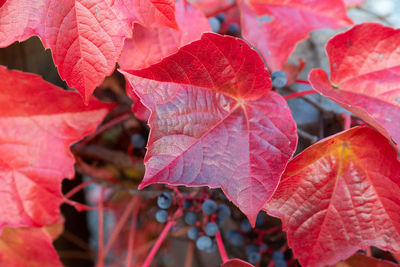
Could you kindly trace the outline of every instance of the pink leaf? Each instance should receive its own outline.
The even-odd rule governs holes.
[[[175,0],[114,0],[114,4],[113,6],[124,18],[128,23],[137,22],[147,27],[153,28],[164,27],[168,27],[178,29],[178,26],[175,19]]]
[[[211,31],[209,23],[202,12],[187,4],[182,0],[178,0],[176,6],[176,19],[179,29],[179,30],[166,27],[163,27],[151,30],[144,27],[138,24],[134,25],[133,38],[125,40],[125,44],[118,64],[124,69],[142,69],[160,61],[165,57],[170,55],[178,50],[178,48],[200,38],[202,33],[206,31]]]
[[[352,24],[352,21],[347,17],[345,7],[341,0],[289,0],[285,1],[279,0],[249,0],[250,5],[243,0],[240,2],[243,37],[256,47],[262,55],[271,71],[281,70],[298,43],[306,39],[311,31],[324,28],[341,28]]]
[[[270,91],[271,81],[259,55],[242,40],[210,33],[205,33],[201,39],[181,48],[177,53],[146,69],[134,71],[124,71],[125,75],[142,101],[151,111],[149,122],[151,129],[148,145],[148,151],[145,158],[146,174],[139,188],[155,183],[164,183],[176,185],[220,187],[232,202],[238,206],[254,224],[258,212],[262,206],[271,196],[288,161],[292,155],[297,144],[296,126],[286,102],[280,95]]]
[[[288,165],[277,190],[271,200],[263,207],[267,212],[282,219],[284,228],[287,232],[288,243],[302,266],[326,266],[347,258],[360,249],[364,249],[370,246],[375,246],[385,250],[400,251],[400,169],[400,163],[397,159],[396,151],[385,138],[376,131],[366,126],[354,128],[323,140],[311,146],[295,157]]]
[[[19,227],[40,226],[52,224],[59,219],[59,206],[64,200],[61,190],[61,182],[65,177],[72,178],[74,174],[74,158],[69,149],[70,145],[81,139],[94,130],[108,112],[110,106],[93,99],[85,107],[77,93],[63,90],[42,80],[40,76],[14,71],[9,71],[0,66],[0,91],[0,185],[1,189],[0,222],[0,231],[3,226]]]
[[[393,139],[396,144],[400,144],[400,55],[398,47],[400,46],[400,31],[374,23],[366,23],[356,26],[344,33],[337,35],[328,42],[326,48],[330,63],[331,80],[322,69],[313,70],[309,75],[309,79],[314,89],[349,110],[386,136],[389,140]]]

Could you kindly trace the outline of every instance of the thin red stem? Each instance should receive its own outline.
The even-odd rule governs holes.
[[[346,113],[343,113],[342,116],[344,119],[344,130],[347,130],[351,128],[351,123],[352,123],[350,114]]]
[[[166,225],[156,241],[150,252],[147,256],[144,263],[143,262],[143,267],[149,267],[153,259],[161,245],[164,240],[167,236],[170,230],[175,223],[176,223],[175,220],[170,220]]]
[[[100,194],[98,202],[98,230],[99,234],[98,245],[98,261],[97,266],[99,267],[103,267],[104,265],[104,255],[103,251],[104,245],[104,202],[103,204],[104,198],[104,187],[101,187],[100,192]]]
[[[85,187],[93,183],[93,181],[92,180],[88,180],[88,181],[81,183],[73,188],[67,193],[65,194],[65,198],[69,199],[70,198]]]
[[[126,260],[126,266],[129,267],[131,266],[133,256],[134,244],[136,229],[137,219],[139,211],[139,208],[137,204],[139,203],[140,199],[140,197],[138,196],[136,197],[135,198],[135,206],[134,204],[131,220],[132,218],[132,223],[129,234],[128,245],[128,250]]]
[[[133,197],[128,204],[120,218],[118,222],[110,236],[109,240],[104,250],[104,254],[107,255],[110,250],[111,250],[112,246],[117,238],[118,235],[128,219],[132,212],[132,210],[136,204],[137,202],[136,197]]]
[[[294,81],[297,83],[304,84],[310,85],[309,81],[305,80],[298,79]]]
[[[223,263],[227,262],[229,259],[226,252],[221,236],[220,232],[218,231],[215,236],[218,248],[222,259]]]
[[[306,90],[293,93],[286,95],[284,97],[286,100],[299,97],[303,96],[318,93],[315,90],[311,89],[310,90]]]
[[[132,113],[129,109],[129,112],[123,114],[118,117],[115,118],[99,127],[96,131],[86,137],[74,150],[74,151],[78,151],[85,145],[91,141],[97,136],[101,133],[115,125],[127,119],[132,116]]]

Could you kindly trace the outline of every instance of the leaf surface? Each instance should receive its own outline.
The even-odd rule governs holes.
[[[321,69],[314,69],[309,76],[309,80],[314,89],[349,110],[379,131],[390,140],[394,140],[395,144],[400,144],[400,31],[374,23],[364,23],[332,38],[326,45],[326,49],[329,59],[331,77],[329,81],[327,73]]]
[[[231,259],[221,265],[221,267],[252,267],[254,266],[249,263],[239,259]]]
[[[128,23],[136,22],[146,26],[150,28],[167,27],[178,29],[178,27],[175,18],[175,0],[114,0],[113,6],[123,17]]]
[[[347,26],[353,23],[348,17],[342,0],[327,0],[323,1],[317,0],[252,0],[246,1],[242,0],[239,2],[241,11],[242,33],[243,37],[251,43],[262,55],[271,71],[281,70],[298,43],[306,39],[311,31],[324,28],[331,28],[335,29]]]
[[[74,159],[69,146],[94,130],[108,112],[110,106],[93,99],[85,107],[77,93],[63,90],[42,80],[40,76],[14,71],[8,71],[5,67],[0,67],[0,124],[0,186],[1,190],[0,199],[0,230],[3,226],[20,227],[40,226],[52,224],[59,219],[59,206],[64,200],[61,191],[61,181],[65,178],[72,178],[74,174]]]
[[[149,29],[137,24],[134,26],[133,37],[125,40],[124,48],[118,62],[121,68],[126,69],[142,69],[160,61],[165,57],[175,53],[180,47],[200,38],[202,33],[207,31],[211,31],[210,25],[207,19],[202,12],[190,5],[185,3],[183,0],[178,0],[176,4],[176,13],[175,15],[179,30],[167,27],[162,27],[155,29]]]
[[[371,257],[358,253],[356,253],[348,259],[344,261],[338,263],[333,267],[357,267],[361,266],[366,267],[395,267],[396,265],[392,262],[379,259]]]
[[[47,232],[45,228],[13,228],[5,227],[0,236],[0,262],[2,266],[19,267],[23,267],[27,266],[32,267],[61,267],[63,266],[55,249],[52,244],[52,236]]]
[[[174,8],[174,2],[170,0],[157,1],[149,0],[118,0],[114,1],[102,0],[67,0],[63,1],[49,0],[34,0],[30,1],[18,0],[8,0],[0,10],[0,46],[7,46],[16,41],[23,41],[34,35],[38,35],[46,48],[50,48],[53,56],[54,61],[58,68],[61,78],[65,80],[69,86],[77,89],[87,103],[93,91],[103,80],[107,75],[111,74],[123,48],[124,39],[131,36],[132,30],[132,23],[139,19],[133,14],[140,13],[137,9],[145,9],[149,16],[154,19],[159,18],[150,15],[151,10],[161,6],[173,14]],[[131,10],[130,14],[125,10]]]
[[[201,39],[181,48],[177,53],[146,69],[124,72],[126,77],[141,100],[151,111],[149,122],[151,129],[145,160],[146,170],[145,176],[139,188],[155,183],[164,183],[175,185],[220,187],[231,201],[245,213],[253,224],[262,205],[270,198],[276,187],[280,177],[297,144],[296,126],[286,102],[280,95],[270,91],[271,81],[259,55],[242,40],[210,33],[205,33]]]
[[[288,243],[302,266],[320,266],[331,265],[349,257],[359,249],[364,249],[370,246],[375,246],[385,250],[396,251],[400,250],[400,168],[400,164],[395,150],[382,135],[367,126],[354,128],[323,140],[311,146],[298,155],[289,163],[278,187],[270,202],[265,205],[264,209],[270,214],[282,219],[284,228],[287,232]]]

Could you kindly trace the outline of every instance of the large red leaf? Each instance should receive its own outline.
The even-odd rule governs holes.
[[[10,267],[61,267],[63,266],[59,259],[58,255],[52,244],[52,237],[48,231],[44,228],[18,228],[16,229],[5,227],[0,236],[0,265]]]
[[[289,246],[293,249],[295,255],[303,266],[323,266],[335,263],[350,256],[359,249],[373,246],[392,251],[400,251],[400,163],[397,159],[396,151],[385,138],[376,131],[368,126],[354,128],[321,141],[311,146],[293,159],[288,165],[277,190],[271,200],[264,208],[268,213],[281,218],[287,234]]]
[[[400,141],[400,53],[398,48],[400,44],[400,31],[374,23],[366,23],[356,26],[344,33],[337,35],[327,43],[326,50],[329,57],[331,80],[323,69],[315,69],[309,74],[309,79],[314,89],[347,109],[381,132],[385,136],[399,145]]]
[[[19,227],[24,226],[39,226],[51,224],[59,219],[59,205],[64,201],[61,191],[61,182],[65,177],[72,178],[74,174],[74,159],[68,147],[94,130],[108,112],[110,106],[93,99],[85,107],[77,93],[63,90],[42,80],[40,76],[14,71],[9,71],[0,66],[0,130],[0,203],[0,231],[3,226]]]
[[[77,89],[87,103],[95,88],[103,81],[104,77],[112,72],[122,50],[124,38],[131,36],[133,22],[138,20],[133,16],[134,10],[144,8],[149,11],[148,5],[161,6],[173,13],[173,1],[169,0],[164,5],[164,2],[148,0],[141,1],[137,0],[118,0],[112,7],[110,1],[102,0],[67,0],[63,1],[47,0],[35,0],[31,1],[19,0],[8,0],[0,10],[0,46],[7,46],[16,41],[22,41],[34,35],[38,35],[46,48],[50,48],[61,77],[66,80],[69,86]],[[127,8],[131,8],[131,14],[124,12]]]
[[[231,259],[221,265],[221,267],[253,267],[253,265],[249,263],[239,259]]]
[[[138,24],[134,25],[133,38],[125,40],[124,48],[118,62],[121,68],[126,69],[142,69],[160,61],[165,57],[170,55],[178,50],[178,48],[195,40],[200,39],[202,32],[211,31],[210,25],[207,19],[202,12],[196,9],[192,6],[188,4],[183,0],[178,0],[176,4],[176,13],[175,15],[179,30],[174,29],[167,27],[163,27],[151,30]]]
[[[323,28],[341,28],[352,24],[352,21],[347,17],[345,7],[342,0],[281,0],[250,0],[248,1],[240,0],[242,28],[242,34],[262,55],[271,71],[281,70],[298,43],[306,39],[311,31]]]
[[[146,69],[134,71],[126,71],[125,75],[142,101],[152,112],[149,119],[151,131],[148,143],[148,151],[145,158],[146,174],[139,188],[155,183],[166,183],[174,185],[221,187],[229,199],[245,213],[253,224],[261,207],[271,196],[288,161],[292,155],[297,143],[296,127],[286,102],[280,95],[270,91],[271,81],[259,55],[242,40],[210,33],[205,33],[201,39],[181,48],[177,53]]]

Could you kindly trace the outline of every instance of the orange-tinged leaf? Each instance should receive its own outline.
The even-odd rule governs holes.
[[[64,200],[61,191],[61,181],[65,178],[72,178],[74,174],[74,158],[68,147],[93,131],[106,115],[111,106],[100,102],[94,99],[90,100],[88,106],[84,105],[77,93],[63,90],[42,80],[40,76],[16,71],[8,71],[5,67],[0,67],[0,129],[0,183],[1,191],[0,198],[2,205],[0,205],[0,231],[3,226],[19,227],[40,226],[54,224],[59,218],[59,206]]]
[[[253,224],[260,209],[271,196],[288,161],[292,155],[297,143],[296,127],[286,102],[282,97],[271,90],[271,81],[262,61],[258,54],[241,39],[209,33],[205,33],[201,40],[193,42],[181,48],[177,53],[146,69],[134,71],[124,71],[125,75],[143,104],[151,110],[149,121],[151,129],[145,160],[146,170],[145,176],[139,188],[155,183],[165,183],[175,185],[220,187],[231,201],[245,213]]]
[[[341,260],[349,257],[359,249],[375,246],[385,250],[400,251],[400,172],[400,164],[398,160],[396,151],[382,135],[367,126],[351,129],[321,141],[311,146],[298,155],[289,163],[278,187],[270,202],[265,205],[264,209],[270,214],[282,218],[284,228],[287,232],[288,242],[299,262],[304,266],[323,266],[336,263]]]
[[[50,234],[44,228],[13,228],[5,227],[0,235],[0,265],[10,267],[61,267],[63,266],[59,259],[58,255],[52,244],[53,240]]]
[[[331,77],[329,81],[327,73],[321,69],[314,69],[309,76],[309,80],[314,89],[355,114],[380,132],[390,140],[393,139],[396,144],[400,144],[400,49],[400,30],[374,23],[364,23],[332,38],[326,45],[326,49],[329,59]]]

